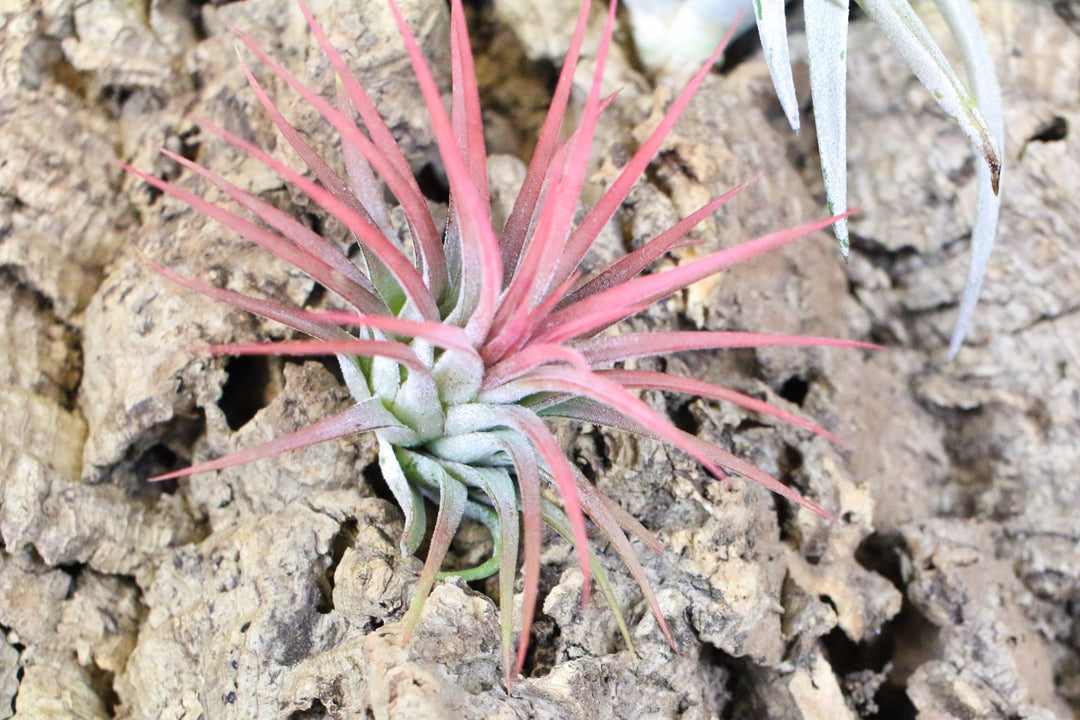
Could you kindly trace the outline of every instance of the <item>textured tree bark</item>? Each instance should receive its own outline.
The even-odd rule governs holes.
[[[310,213],[305,200],[225,145],[199,135],[189,117],[206,117],[272,149],[275,132],[244,81],[225,23],[234,23],[329,97],[334,81],[291,0],[214,3],[89,1],[0,4],[0,446],[0,718],[400,718],[412,717],[569,718],[1070,717],[1080,711],[1080,559],[1080,325],[1076,299],[1080,281],[1080,43],[1066,3],[989,0],[976,5],[1004,88],[1008,134],[1001,229],[970,343],[952,365],[943,361],[967,262],[974,174],[967,143],[870,24],[852,25],[849,86],[850,198],[866,208],[852,219],[852,258],[846,266],[824,232],[700,284],[633,321],[641,328],[677,326],[833,335],[882,342],[886,352],[772,349],[683,355],[666,360],[667,369],[731,386],[808,415],[846,440],[848,448],[715,402],[645,399],[686,429],[718,441],[819,501],[845,521],[830,525],[739,479],[730,490],[686,457],[650,441],[588,428],[559,428],[560,438],[600,487],[661,537],[666,552],[637,548],[682,652],[672,653],[617,556],[601,552],[637,647],[631,654],[604,604],[579,605],[581,580],[570,547],[552,536],[543,557],[542,597],[527,674],[508,691],[503,685],[494,585],[437,585],[410,645],[401,646],[399,626],[421,563],[396,552],[402,519],[372,468],[375,444],[365,436],[165,486],[146,482],[153,475],[262,441],[343,408],[348,396],[325,366],[315,362],[239,362],[195,356],[196,344],[283,337],[284,330],[176,288],[145,266],[138,251],[181,273],[237,290],[296,304],[329,304],[311,280],[106,165],[113,156],[173,179],[179,169],[155,154],[160,144],[189,156],[291,213]],[[725,74],[711,74],[650,171],[606,232],[596,263],[630,250],[736,183],[764,174],[696,234],[708,250],[821,216],[824,204],[812,126],[791,135],[760,58],[751,55]],[[495,208],[514,192],[548,99],[549,63],[563,54],[577,1],[494,0],[470,17],[491,150]],[[387,118],[414,170],[437,189],[441,169],[400,41],[382,2],[310,4]],[[652,85],[625,48],[614,51],[605,90],[622,88],[599,130],[586,202],[610,182],[674,96],[668,84]],[[447,10],[440,0],[409,0],[402,6],[434,67],[448,69]],[[302,103],[270,85],[313,146],[335,159],[337,140]],[[485,531],[474,527],[453,551],[469,562],[490,551]],[[346,231],[326,221],[322,231],[348,247]],[[701,251],[687,246],[669,264]]]

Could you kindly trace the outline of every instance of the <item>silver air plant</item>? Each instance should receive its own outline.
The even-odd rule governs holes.
[[[977,167],[977,208],[972,233],[969,271],[949,349],[950,359],[956,355],[969,331],[995,237],[1000,205],[999,191],[1003,156],[1004,126],[1001,95],[990,54],[968,0],[934,0],[962,56],[971,89],[961,81],[909,0],[854,0],[857,5],[885,33],[932,96],[968,136],[980,161]],[[797,132],[800,126],[799,108],[791,69],[785,0],[628,0],[636,41],[647,64],[676,64],[691,59],[702,46],[698,36],[725,30],[743,9],[752,12],[773,84],[791,127]],[[842,215],[847,208],[846,77],[850,0],[803,0],[803,8],[812,101],[825,190],[830,211]],[[833,228],[844,258],[849,253],[849,234],[846,219],[840,219]]]

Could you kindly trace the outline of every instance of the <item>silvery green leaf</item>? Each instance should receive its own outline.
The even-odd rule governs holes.
[[[435,485],[438,490],[438,511],[429,544],[427,556],[416,587],[414,596],[403,622],[407,638],[419,619],[423,605],[433,586],[451,542],[460,524],[468,499],[467,489],[461,481],[449,474],[442,465],[420,454],[401,449],[398,456],[413,478],[419,480],[426,486]]]
[[[502,643],[507,663],[509,663],[509,651],[513,628],[513,599],[519,543],[518,502],[514,484],[508,472],[503,468],[488,468],[456,463],[446,465],[451,472],[469,485],[481,488],[490,500],[495,512],[497,527],[492,524],[489,516],[485,522],[491,532],[494,544],[493,560],[499,569],[500,606]],[[466,505],[466,511],[483,507],[471,502]],[[485,569],[490,566],[490,561],[481,567]]]
[[[996,138],[999,153],[1003,152],[1004,124],[1001,93],[988,48],[967,0],[935,0],[961,50],[974,96]],[[949,359],[954,358],[968,333],[995,238],[1000,206],[1000,196],[995,190],[990,166],[980,163],[977,168],[977,212],[972,234],[971,246],[972,258],[955,328],[950,342]]]
[[[366,379],[355,357],[343,355],[336,356],[346,386],[352,398],[358,402],[369,399],[372,395]]]
[[[465,404],[447,407],[444,435],[448,437],[487,430],[502,426],[498,414],[498,406],[479,402],[473,402]]]
[[[370,370],[368,374],[368,378],[373,394],[381,398],[385,401],[392,401],[397,393],[401,383],[401,366],[393,359],[382,357],[372,357],[370,361]],[[373,333],[374,337],[382,339],[386,336]]]
[[[403,556],[411,555],[418,549],[423,540],[426,529],[426,513],[422,496],[407,479],[394,450],[393,446],[382,437],[377,435],[379,447],[379,463],[383,477],[404,515],[405,520],[403,533],[399,544]]]
[[[432,375],[440,390],[443,402],[450,405],[466,402],[477,394],[482,383],[485,370],[483,361],[477,353],[448,348],[432,367]]]
[[[495,464],[497,458],[505,457],[505,441],[499,432],[494,431],[474,432],[437,438],[425,445],[434,455],[457,463],[478,464]]]
[[[409,369],[395,396],[390,408],[395,415],[424,439],[436,437],[442,434],[444,425],[444,415],[437,385],[429,372]]]
[[[785,0],[754,0],[754,8],[758,31],[766,62],[781,105],[793,130],[798,132],[800,127],[798,102],[796,97],[791,67],[786,25]]]
[[[358,258],[360,266],[376,288],[391,310],[396,313],[406,305],[406,295],[383,261],[363,243],[353,237],[360,251]]]
[[[805,26],[808,45],[810,82],[822,172],[830,214],[841,214],[847,211],[846,136],[846,64],[848,17],[848,0],[805,0],[804,7]],[[834,231],[844,257],[848,257],[849,247],[847,220],[843,219],[834,224]]]
[[[866,13],[878,25],[909,64],[921,83],[928,89],[945,112],[955,119],[970,139],[978,155],[982,156],[989,167],[992,186],[996,193],[1000,172],[1000,152],[998,141],[975,101],[954,72],[938,46],[907,0],[856,0]]]

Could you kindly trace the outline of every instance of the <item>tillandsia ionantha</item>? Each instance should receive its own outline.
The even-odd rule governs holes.
[[[664,635],[673,642],[657,600],[626,533],[659,551],[659,540],[597,488],[567,459],[545,420],[566,419],[606,426],[671,443],[722,479],[735,472],[823,516],[825,511],[779,481],[717,445],[680,430],[632,392],[647,388],[720,400],[779,418],[835,440],[827,431],[792,413],[724,387],[663,372],[615,367],[625,360],[695,350],[786,345],[873,347],[863,343],[825,338],[722,331],[603,332],[695,281],[830,225],[836,217],[779,232],[646,274],[652,262],[686,242],[687,233],[739,191],[742,185],[705,205],[638,249],[585,275],[578,267],[722,52],[718,46],[590,212],[575,227],[573,221],[599,116],[610,99],[601,96],[601,82],[617,12],[611,0],[579,124],[569,133],[562,132],[591,6],[584,1],[522,188],[500,233],[492,223],[479,95],[461,0],[451,0],[451,113],[447,111],[417,42],[393,0],[388,0],[413,66],[448,179],[450,198],[446,227],[440,233],[408,163],[371,101],[306,7],[300,4],[315,38],[338,77],[336,102],[329,102],[271,58],[240,30],[234,32],[267,68],[321,114],[340,134],[345,175],[338,174],[283,116],[245,64],[248,82],[274,124],[307,167],[314,180],[225,129],[204,122],[202,126],[265,165],[350,230],[358,245],[356,263],[335,244],[295,218],[180,155],[164,150],[167,156],[215,186],[260,223],[169,182],[122,164],[146,182],[299,268],[350,306],[352,311],[308,311],[218,288],[155,265],[164,276],[191,290],[284,324],[313,339],[212,346],[213,354],[335,355],[354,403],[347,410],[264,444],[158,477],[162,479],[212,472],[332,439],[370,431],[377,437],[379,467],[404,516],[401,552],[415,553],[428,526],[425,499],[438,507],[423,569],[404,621],[406,639],[414,627],[463,517],[474,518],[491,529],[493,556],[479,566],[451,573],[473,580],[497,574],[506,683],[522,671],[538,594],[542,525],[546,523],[572,543],[580,560],[584,602],[595,577],[630,647],[630,637],[603,569],[589,548],[585,516],[605,535],[636,579]],[[522,617],[516,657],[512,657],[512,609],[519,550],[523,553]],[[384,200],[383,183],[400,205],[408,226],[398,234]]]
[[[934,0],[961,53],[971,85],[971,91],[961,81],[909,0],[855,0],[856,4],[881,28],[926,88],[969,137],[982,162],[977,165],[977,208],[972,234],[972,259],[949,349],[950,359],[956,355],[969,330],[996,234],[1000,206],[999,187],[1003,156],[1004,126],[1001,94],[991,55],[968,0]],[[708,27],[717,33],[736,21],[738,11],[752,7],[767,66],[788,121],[796,133],[800,126],[800,115],[791,68],[786,15],[787,0],[628,0],[636,39],[658,63],[693,57],[695,48],[702,58],[708,51],[684,42],[689,27],[695,28],[690,39],[703,38]],[[846,81],[850,0],[804,0],[802,9],[805,27],[810,85],[823,179],[830,211],[841,215],[847,208]],[[833,228],[845,258],[850,248],[847,222],[841,218]]]

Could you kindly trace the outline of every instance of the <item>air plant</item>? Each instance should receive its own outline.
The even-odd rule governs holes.
[[[977,210],[972,235],[972,257],[955,327],[950,342],[949,359],[955,356],[968,333],[994,241],[1000,205],[999,191],[1004,135],[1004,126],[1001,95],[990,54],[968,0],[934,0],[960,50],[973,90],[965,87],[908,0],[854,0],[883,31],[946,113],[955,119],[971,140],[976,154],[983,159],[977,170]],[[830,212],[842,214],[847,208],[846,125],[846,73],[849,0],[803,0],[811,91],[822,172]],[[800,121],[788,46],[785,0],[627,0],[640,19],[635,25],[635,38],[651,47],[670,48],[657,38],[666,31],[658,28],[655,18],[663,16],[697,27],[726,27],[738,11],[752,3],[764,56],[781,104],[793,130],[799,131]],[[833,227],[844,258],[849,254],[849,236],[846,220],[840,218]],[[691,51],[680,40],[677,50],[684,56]]]
[[[591,3],[584,0],[548,113],[519,195],[500,233],[492,225],[479,97],[461,0],[451,0],[452,111],[448,114],[418,44],[393,0],[388,0],[414,69],[448,178],[450,198],[446,228],[440,233],[405,158],[366,93],[302,3],[312,33],[338,76],[336,103],[325,100],[235,29],[240,41],[340,133],[345,175],[339,175],[282,115],[245,64],[251,87],[277,128],[309,169],[312,179],[223,128],[204,122],[203,127],[267,166],[351,231],[359,247],[356,262],[318,232],[203,167],[165,149],[164,154],[215,186],[262,223],[123,163],[126,170],[303,270],[353,310],[312,312],[218,288],[155,265],[157,271],[186,288],[291,327],[313,339],[212,346],[208,351],[220,355],[336,356],[354,403],[344,411],[267,443],[155,478],[161,480],[220,470],[328,440],[365,432],[375,433],[381,473],[405,515],[400,551],[414,554],[427,529],[425,499],[438,507],[429,548],[404,624],[406,639],[412,631],[463,517],[474,518],[491,529],[493,556],[477,567],[443,573],[476,580],[498,572],[503,656],[507,682],[522,670],[538,593],[542,525],[546,523],[571,541],[580,560],[584,602],[594,577],[611,605],[628,645],[630,638],[603,568],[589,547],[585,517],[589,517],[627,564],[669,642],[672,637],[627,534],[660,551],[656,537],[587,480],[566,457],[545,420],[565,419],[602,425],[671,443],[721,479],[738,473],[817,513],[825,512],[776,479],[720,447],[680,430],[634,394],[640,388],[713,398],[789,421],[830,439],[834,436],[803,418],[746,395],[695,378],[614,366],[626,360],[695,350],[786,345],[872,347],[862,343],[824,338],[720,331],[603,332],[696,281],[832,224],[836,217],[782,231],[646,274],[651,263],[685,242],[687,233],[731,198],[742,185],[707,204],[636,250],[586,275],[579,267],[601,229],[611,219],[708,73],[724,44],[712,53],[601,199],[575,228],[572,223],[598,119],[608,101],[599,90],[615,19],[615,1],[610,4],[580,122],[572,132],[562,133]],[[512,658],[512,602],[519,550],[523,548],[523,604],[516,658]],[[397,233],[384,200],[383,183],[402,208],[408,227]]]
[[[676,70],[689,66],[695,66],[715,48],[716,42],[733,28],[737,36],[754,26],[754,18],[749,0],[625,0],[637,57],[648,67],[656,69],[665,68]]]
[[[955,356],[969,330],[994,241],[1000,205],[999,190],[1004,134],[1001,95],[989,51],[967,0],[934,0],[962,53],[974,92],[968,92],[908,0],[856,0],[857,4],[881,28],[946,113],[956,121],[971,140],[975,153],[983,159],[977,170],[977,212],[972,234],[972,258],[957,320],[950,342],[950,358]],[[846,208],[846,67],[849,0],[805,0],[803,9],[808,47],[811,92],[826,194],[831,212],[842,213]],[[799,129],[799,119],[788,53],[784,0],[754,0],[758,29],[768,66],[782,106],[794,131]],[[840,219],[833,228],[845,258],[848,252],[849,240],[846,220]]]

